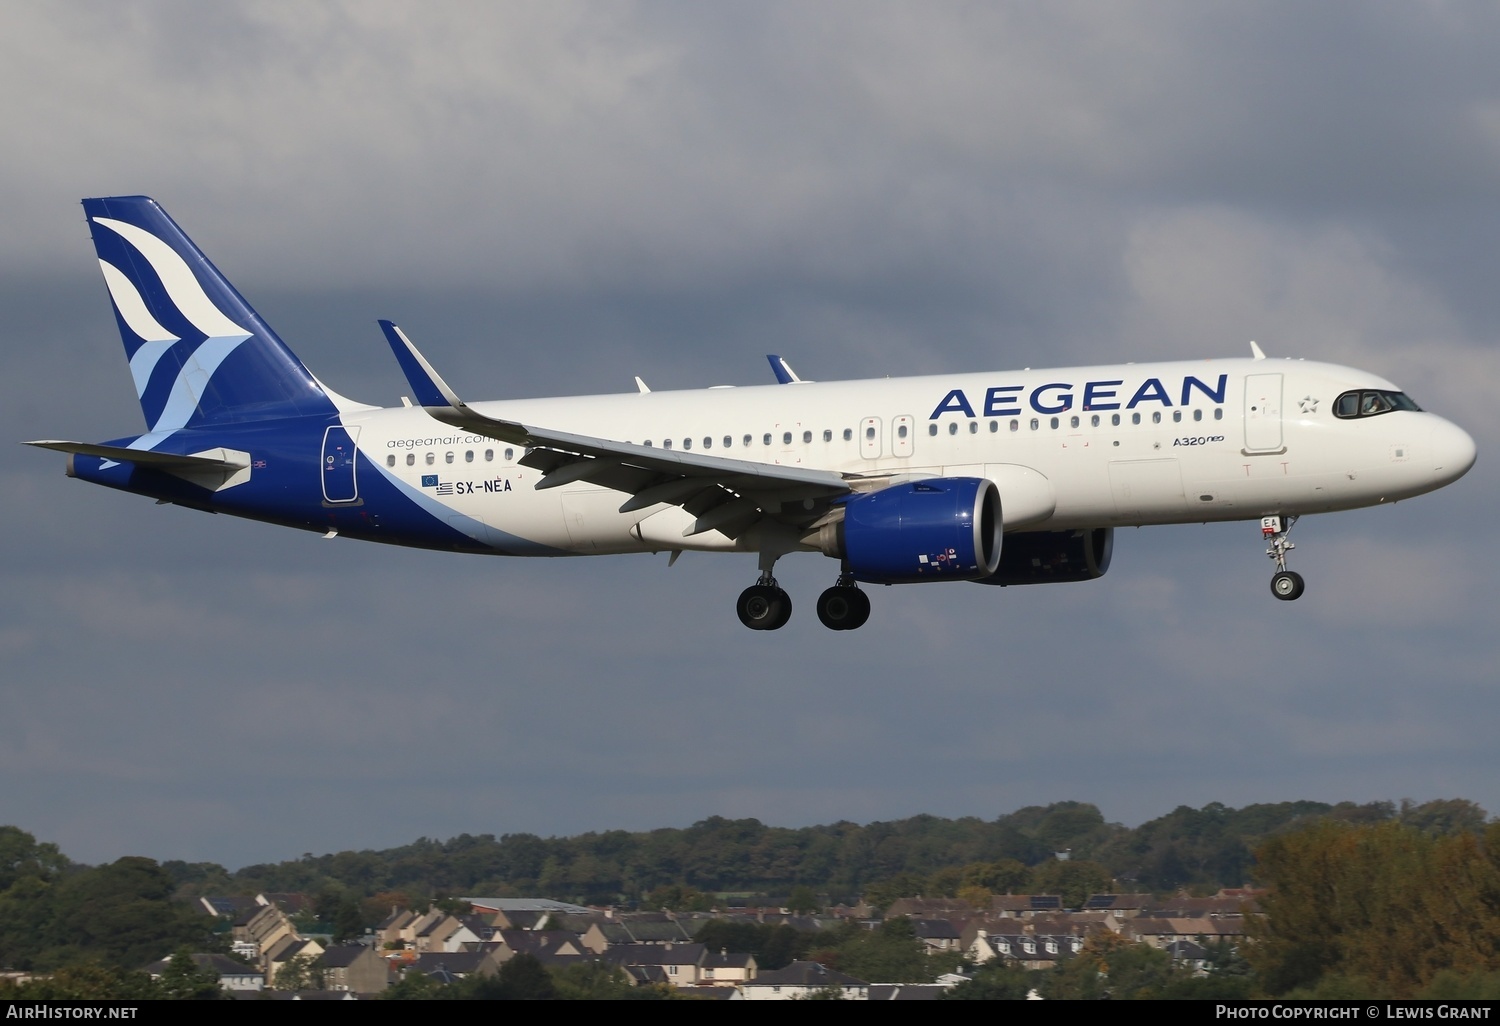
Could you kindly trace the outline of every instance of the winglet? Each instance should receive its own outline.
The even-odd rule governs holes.
[[[783,384],[800,383],[802,379],[800,379],[783,358],[777,355],[768,354],[767,358],[778,383]]]
[[[1250,342],[1253,358],[1256,360],[1265,360],[1266,356],[1256,342],[1252,340]]]
[[[650,389],[640,376],[635,376],[634,380],[638,388],[639,393],[644,394],[650,393]]]
[[[440,407],[449,406],[461,410],[465,405],[398,327],[391,321],[382,319],[378,322],[403,372],[412,388],[415,398],[423,407]]]

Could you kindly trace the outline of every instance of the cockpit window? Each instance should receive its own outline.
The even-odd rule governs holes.
[[[1343,393],[1334,402],[1334,413],[1337,418],[1348,419],[1374,416],[1399,410],[1421,412],[1420,407],[1402,392],[1382,390],[1363,390]]]

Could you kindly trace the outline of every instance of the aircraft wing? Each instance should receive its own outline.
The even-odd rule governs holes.
[[[619,511],[628,512],[660,504],[680,506],[696,518],[684,537],[716,529],[733,539],[766,517],[794,525],[809,525],[828,512],[830,501],[851,493],[850,482],[834,471],[773,465],[717,456],[671,450],[564,432],[486,416],[462,401],[396,325],[383,319],[379,323],[418,400],[431,416],[443,423],[528,449],[519,463],[542,472],[538,490],[583,481],[628,494]]]

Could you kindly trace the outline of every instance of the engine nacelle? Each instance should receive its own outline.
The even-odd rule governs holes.
[[[997,572],[975,582],[1000,586],[1081,581],[1102,577],[1111,563],[1114,528],[1092,528],[1074,531],[1013,533],[1006,537],[1004,551]]]
[[[1000,495],[993,481],[979,478],[935,478],[906,483],[852,498],[845,503],[843,521],[825,526],[817,535],[817,543],[825,554],[844,560],[858,581],[885,584],[949,580],[978,580],[995,574],[1001,564],[1003,525]]]

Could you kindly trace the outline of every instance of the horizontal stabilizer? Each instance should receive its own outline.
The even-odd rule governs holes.
[[[23,443],[69,454],[68,477],[76,474],[71,456],[86,456],[104,460],[99,469],[106,469],[114,464],[127,463],[169,474],[211,491],[219,491],[246,483],[251,475],[250,454],[241,451],[218,448],[194,454],[174,454],[141,449],[59,440],[38,440]]]
[[[222,459],[193,455],[181,455],[120,447],[60,440],[38,440],[22,443],[29,445],[71,454],[84,455],[120,462],[128,462],[163,470],[242,470],[243,464]]]

